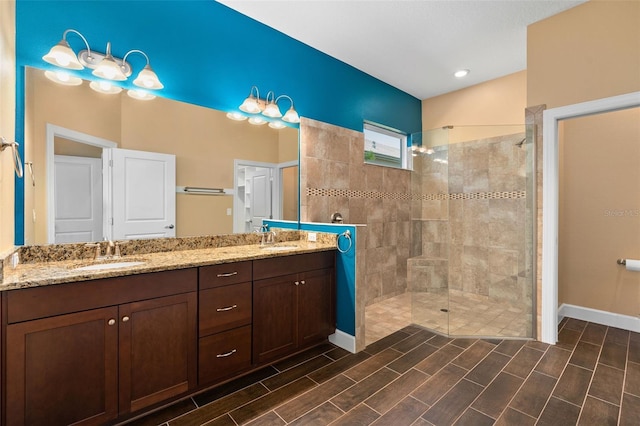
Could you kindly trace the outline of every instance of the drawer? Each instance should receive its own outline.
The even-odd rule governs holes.
[[[199,340],[199,385],[213,382],[217,380],[232,376],[251,367],[251,325],[235,329],[201,338]]]
[[[329,251],[283,256],[255,260],[253,264],[253,274],[254,280],[262,279],[320,269],[333,268],[335,264],[335,250]]]
[[[199,284],[201,289],[211,288],[250,281],[252,280],[252,261],[245,261],[243,262],[239,262],[200,267],[199,276]]]
[[[217,287],[210,289],[199,291],[199,335],[200,337],[219,332],[246,325],[251,323],[252,313],[252,286],[251,282],[248,282],[221,287]]]
[[[14,290],[7,292],[8,314],[8,322],[12,323],[58,315],[143,300],[196,291],[198,285],[196,268],[174,270],[109,278]]]

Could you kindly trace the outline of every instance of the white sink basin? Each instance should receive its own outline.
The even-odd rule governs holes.
[[[93,271],[98,270],[113,269],[130,267],[140,265],[146,263],[142,261],[121,261],[123,262],[105,263],[101,263],[85,266],[74,268],[74,270],[81,271]]]
[[[296,249],[299,247],[295,246],[263,246],[262,249],[272,251],[283,251]]]

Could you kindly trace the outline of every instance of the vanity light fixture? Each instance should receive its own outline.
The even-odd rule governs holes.
[[[278,118],[282,117],[282,120],[291,123],[300,123],[300,118],[294,107],[293,99],[287,95],[280,95],[276,97],[275,93],[271,91],[268,92],[264,100],[260,98],[259,90],[256,86],[252,86],[249,95],[239,107],[240,110],[251,114],[260,114],[272,118]],[[287,99],[290,103],[290,108],[283,116],[277,103],[282,99]]]
[[[128,56],[135,53],[145,56],[146,64],[133,81],[133,84],[143,89],[158,90],[164,87],[150,65],[149,57],[142,51],[137,49],[129,50],[122,59],[115,57],[111,54],[111,43],[107,42],[105,55],[91,49],[85,37],[75,29],[66,29],[63,34],[62,40],[51,49],[42,59],[49,63],[65,69],[80,70],[86,67],[93,69],[92,74],[101,78],[112,81],[125,81],[133,72],[131,65],[127,61]],[[83,41],[86,47],[77,54],[72,50],[66,39],[69,32],[78,35]],[[109,89],[109,91],[101,90],[97,84],[90,84],[93,89],[105,93],[117,93],[122,90]],[[48,76],[51,80],[62,83],[59,79],[54,79]],[[130,95],[138,100],[143,98]]]
[[[457,78],[461,78],[467,76],[470,72],[470,70],[466,69],[462,69],[455,72],[454,75]]]

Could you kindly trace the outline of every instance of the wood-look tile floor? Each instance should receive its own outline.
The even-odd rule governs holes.
[[[198,425],[395,425],[554,425],[640,425],[640,334],[573,319],[565,319],[560,324],[559,343],[553,346],[534,341],[516,340],[456,339],[444,337],[411,325],[368,346],[364,352],[352,354],[329,344],[325,344],[132,422],[131,425],[167,425],[171,426]]]

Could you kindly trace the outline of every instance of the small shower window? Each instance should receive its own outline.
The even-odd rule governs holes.
[[[407,145],[407,135],[401,132],[369,123],[364,123],[364,130],[365,143],[364,148],[364,159],[365,163],[397,168],[410,169],[411,167],[410,161],[411,157],[408,152]]]

